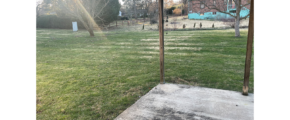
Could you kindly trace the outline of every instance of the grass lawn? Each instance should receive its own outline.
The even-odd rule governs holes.
[[[146,31],[124,32],[119,30],[108,32],[95,32],[96,37],[89,37],[89,32],[81,30],[77,32],[72,32],[72,30],[37,29],[37,119],[96,119],[113,119],[142,96],[147,93],[150,89],[159,83],[159,50],[158,31]],[[246,49],[247,30],[241,30],[241,38],[234,38],[234,30],[203,30],[201,31],[169,31],[165,35],[165,82],[187,84],[198,86],[237,91],[242,92]],[[249,88],[250,93],[254,93],[253,84],[253,63],[252,61]]]

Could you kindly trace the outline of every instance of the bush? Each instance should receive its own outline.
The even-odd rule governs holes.
[[[144,15],[141,15],[140,18],[144,18]],[[145,14],[145,17],[147,17],[149,16]]]
[[[172,15],[174,13],[172,11],[177,7],[172,7],[168,9],[167,8],[166,13]]]
[[[182,13],[181,9],[177,8],[178,9],[174,9],[173,13],[177,15],[180,15]]]
[[[152,20],[151,19],[150,24],[154,24],[158,22],[156,20]]]
[[[117,20],[121,20],[122,17],[121,16],[117,16]]]
[[[122,17],[121,20],[129,20],[129,18],[127,17]]]
[[[78,28],[81,29],[85,29],[82,23],[79,21],[75,19],[66,17],[59,17],[55,15],[44,15],[46,16],[41,16],[37,18],[37,28],[50,28],[67,29],[72,29],[72,22],[76,21],[78,24]]]
[[[129,20],[129,18],[127,17],[122,16],[118,16],[117,19],[120,20]]]

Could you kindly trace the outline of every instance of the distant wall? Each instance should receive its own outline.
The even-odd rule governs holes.
[[[216,12],[215,16],[213,13],[214,12],[205,12],[204,15],[202,15],[199,13],[189,13],[188,15],[188,19],[226,19],[231,18],[231,16],[220,12]],[[249,14],[249,10],[247,9],[243,9],[245,10],[241,10],[240,15],[240,17],[243,17]],[[235,15],[235,13],[231,13],[234,15]]]

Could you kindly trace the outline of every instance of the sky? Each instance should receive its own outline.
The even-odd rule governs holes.
[[[123,5],[123,1],[121,0],[119,0],[120,4]],[[174,2],[178,2],[180,0],[173,0]],[[36,2],[40,1],[44,1],[42,0],[36,0]]]

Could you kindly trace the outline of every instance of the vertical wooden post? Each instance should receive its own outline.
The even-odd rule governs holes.
[[[163,13],[163,0],[159,0],[159,9],[158,7],[159,15],[159,34],[160,50],[160,84],[164,84],[165,83],[164,76],[164,28],[163,24],[164,26]]]
[[[251,57],[252,55],[253,40],[254,32],[254,0],[251,0],[250,11],[250,15],[248,31],[247,48],[245,64],[244,82],[243,89],[243,95],[248,95],[249,78],[250,74]]]

